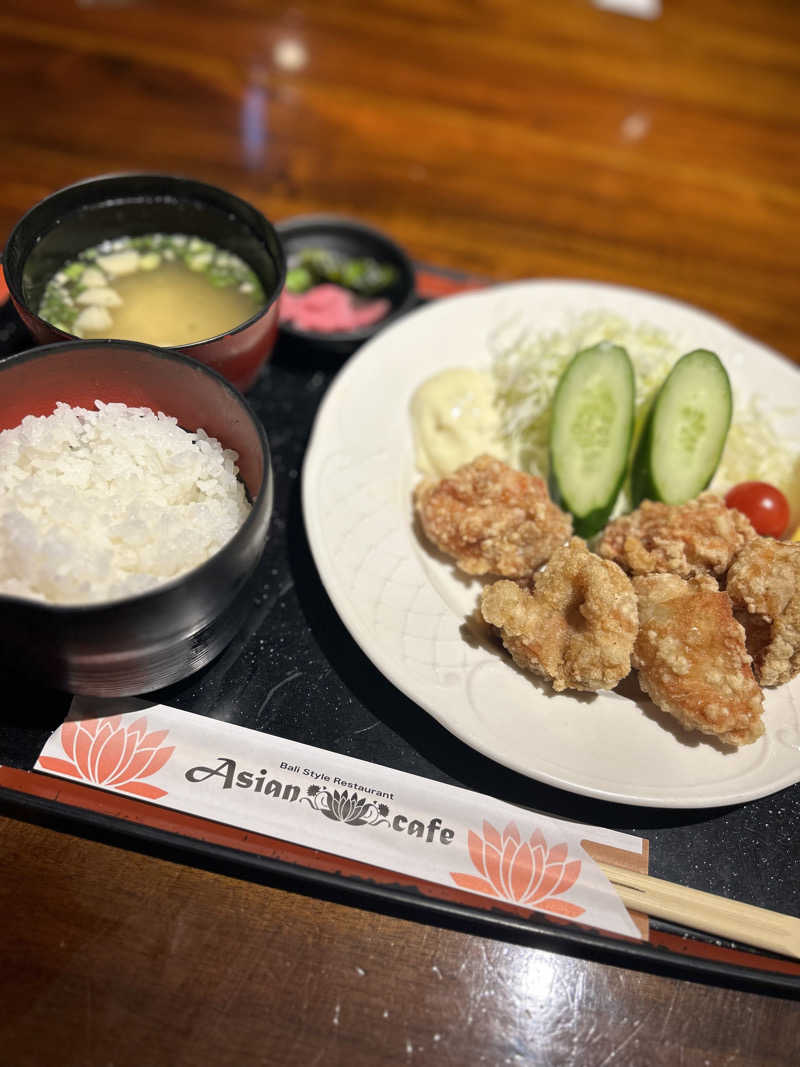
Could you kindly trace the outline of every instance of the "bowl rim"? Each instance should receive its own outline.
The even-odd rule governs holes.
[[[66,615],[77,613],[84,615],[98,614],[112,607],[155,600],[166,593],[177,588],[189,580],[202,580],[203,572],[209,570],[217,556],[249,537],[249,530],[260,520],[262,511],[268,527],[272,514],[274,502],[274,474],[268,437],[264,426],[242,393],[217,371],[205,364],[181,353],[140,342],[98,339],[76,340],[33,347],[4,358],[0,363],[0,383],[4,369],[10,366],[80,348],[135,349],[156,357],[181,364],[188,369],[197,370],[213,379],[231,395],[254,426],[264,461],[264,475],[258,492],[252,501],[248,515],[230,539],[203,562],[178,575],[139,593],[100,601],[72,603],[54,603],[37,598],[21,596],[0,592],[0,604],[22,605],[28,611],[40,611]]]
[[[373,323],[355,330],[322,332],[303,330],[279,319],[279,330],[290,337],[323,345],[328,342],[337,344],[358,343],[367,340],[391,321],[408,311],[416,298],[416,274],[412,259],[401,245],[381,229],[356,218],[335,213],[307,213],[286,218],[275,223],[275,229],[282,242],[285,237],[290,237],[296,229],[315,226],[348,231],[378,239],[389,248],[410,279],[408,290],[399,303],[380,319]],[[284,247],[284,257],[288,265],[288,250]]]
[[[284,288],[287,269],[285,252],[276,226],[257,207],[236,194],[220,186],[186,175],[149,171],[122,171],[101,174],[84,178],[55,190],[36,202],[17,220],[8,236],[5,247],[12,245],[19,231],[33,214],[42,208],[46,203],[63,194],[101,182],[140,178],[157,179],[189,184],[198,188],[210,190],[230,199],[235,208],[241,206],[257,215],[260,221],[275,235],[279,261],[275,263],[277,274],[272,294],[265,304],[246,320],[226,331],[204,339],[173,347],[187,352],[222,340],[242,332],[267,314],[279,300]],[[51,331],[70,340],[80,341],[84,339],[60,329],[39,315],[23,297],[21,289],[21,276],[24,264],[20,268],[19,286],[14,272],[9,273],[5,267],[5,252],[3,258],[5,280],[13,302],[39,323]],[[108,196],[108,201],[114,200],[115,196]],[[101,337],[88,340],[106,340]],[[239,218],[246,221],[238,210]],[[98,205],[106,201],[100,198]],[[87,206],[95,201],[87,200]],[[124,194],[119,199],[125,199]]]

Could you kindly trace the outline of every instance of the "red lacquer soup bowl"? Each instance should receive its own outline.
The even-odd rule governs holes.
[[[252,386],[273,349],[278,330],[278,303],[285,279],[286,267],[283,247],[271,223],[251,205],[228,191],[192,179],[158,174],[124,174],[93,178],[57,191],[34,206],[13,228],[3,255],[7,286],[17,311],[36,340],[42,344],[75,338],[52,325],[37,314],[46,284],[67,261],[103,241],[155,233],[185,234],[206,240],[243,258],[257,274],[265,292],[266,305],[244,322],[216,337],[179,347],[179,351],[218,371],[242,391]]]

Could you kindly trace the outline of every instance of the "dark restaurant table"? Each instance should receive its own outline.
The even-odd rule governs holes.
[[[204,5],[181,2],[5,0],[0,16],[4,101],[0,119],[0,243],[24,210],[54,189],[84,177],[123,169],[187,174],[231,189],[275,220],[316,210],[358,217],[391,233],[416,261],[490,280],[543,277],[598,279],[650,289],[699,305],[800,363],[800,149],[800,8],[787,0],[663,0],[659,17],[638,19],[584,1],[397,2],[231,0]],[[26,808],[5,802],[0,810],[0,1060],[10,1065],[71,1064],[569,1064],[768,1065],[800,1062],[800,1004],[717,980],[686,980],[575,951],[555,951],[452,921],[273,876],[261,878]],[[797,830],[783,828],[788,849],[797,849]]]

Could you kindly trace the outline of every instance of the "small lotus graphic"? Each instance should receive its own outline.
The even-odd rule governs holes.
[[[356,792],[348,793],[348,790],[330,790],[313,785],[307,788],[307,797],[300,798],[331,820],[346,823],[353,826],[372,825],[379,825],[386,822],[385,816],[389,813],[388,807],[382,804],[378,805],[365,797],[359,797]]]
[[[152,800],[167,796],[167,791],[141,780],[154,774],[164,766],[174,751],[174,746],[160,747],[168,734],[167,729],[148,733],[146,718],[141,718],[130,724],[123,723],[121,715],[107,718],[81,720],[64,723],[61,729],[60,741],[67,759],[44,756],[38,762],[43,769],[71,776],[100,786]]]
[[[363,816],[370,802],[356,793],[349,797],[347,789],[341,792],[334,790],[331,806],[325,813],[329,818],[335,818],[341,823],[352,823],[356,825],[366,822]]]
[[[523,840],[516,825],[511,821],[501,833],[487,821],[483,823],[483,837],[471,830],[468,836],[470,857],[479,875],[451,872],[451,876],[459,887],[573,919],[584,913],[584,908],[566,901],[553,898],[573,887],[580,873],[581,860],[568,861],[568,848],[566,844],[559,844],[549,849],[541,831],[537,829],[528,840]]]

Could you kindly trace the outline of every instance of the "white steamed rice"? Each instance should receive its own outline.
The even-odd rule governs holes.
[[[94,412],[59,403],[51,416],[27,416],[18,427],[0,432],[0,592],[58,603],[77,604],[109,600],[136,594],[175,577],[204,562],[233,536],[250,511],[243,484],[237,479],[236,455],[200,429],[191,434],[178,426],[176,419],[149,409],[96,401]]]

